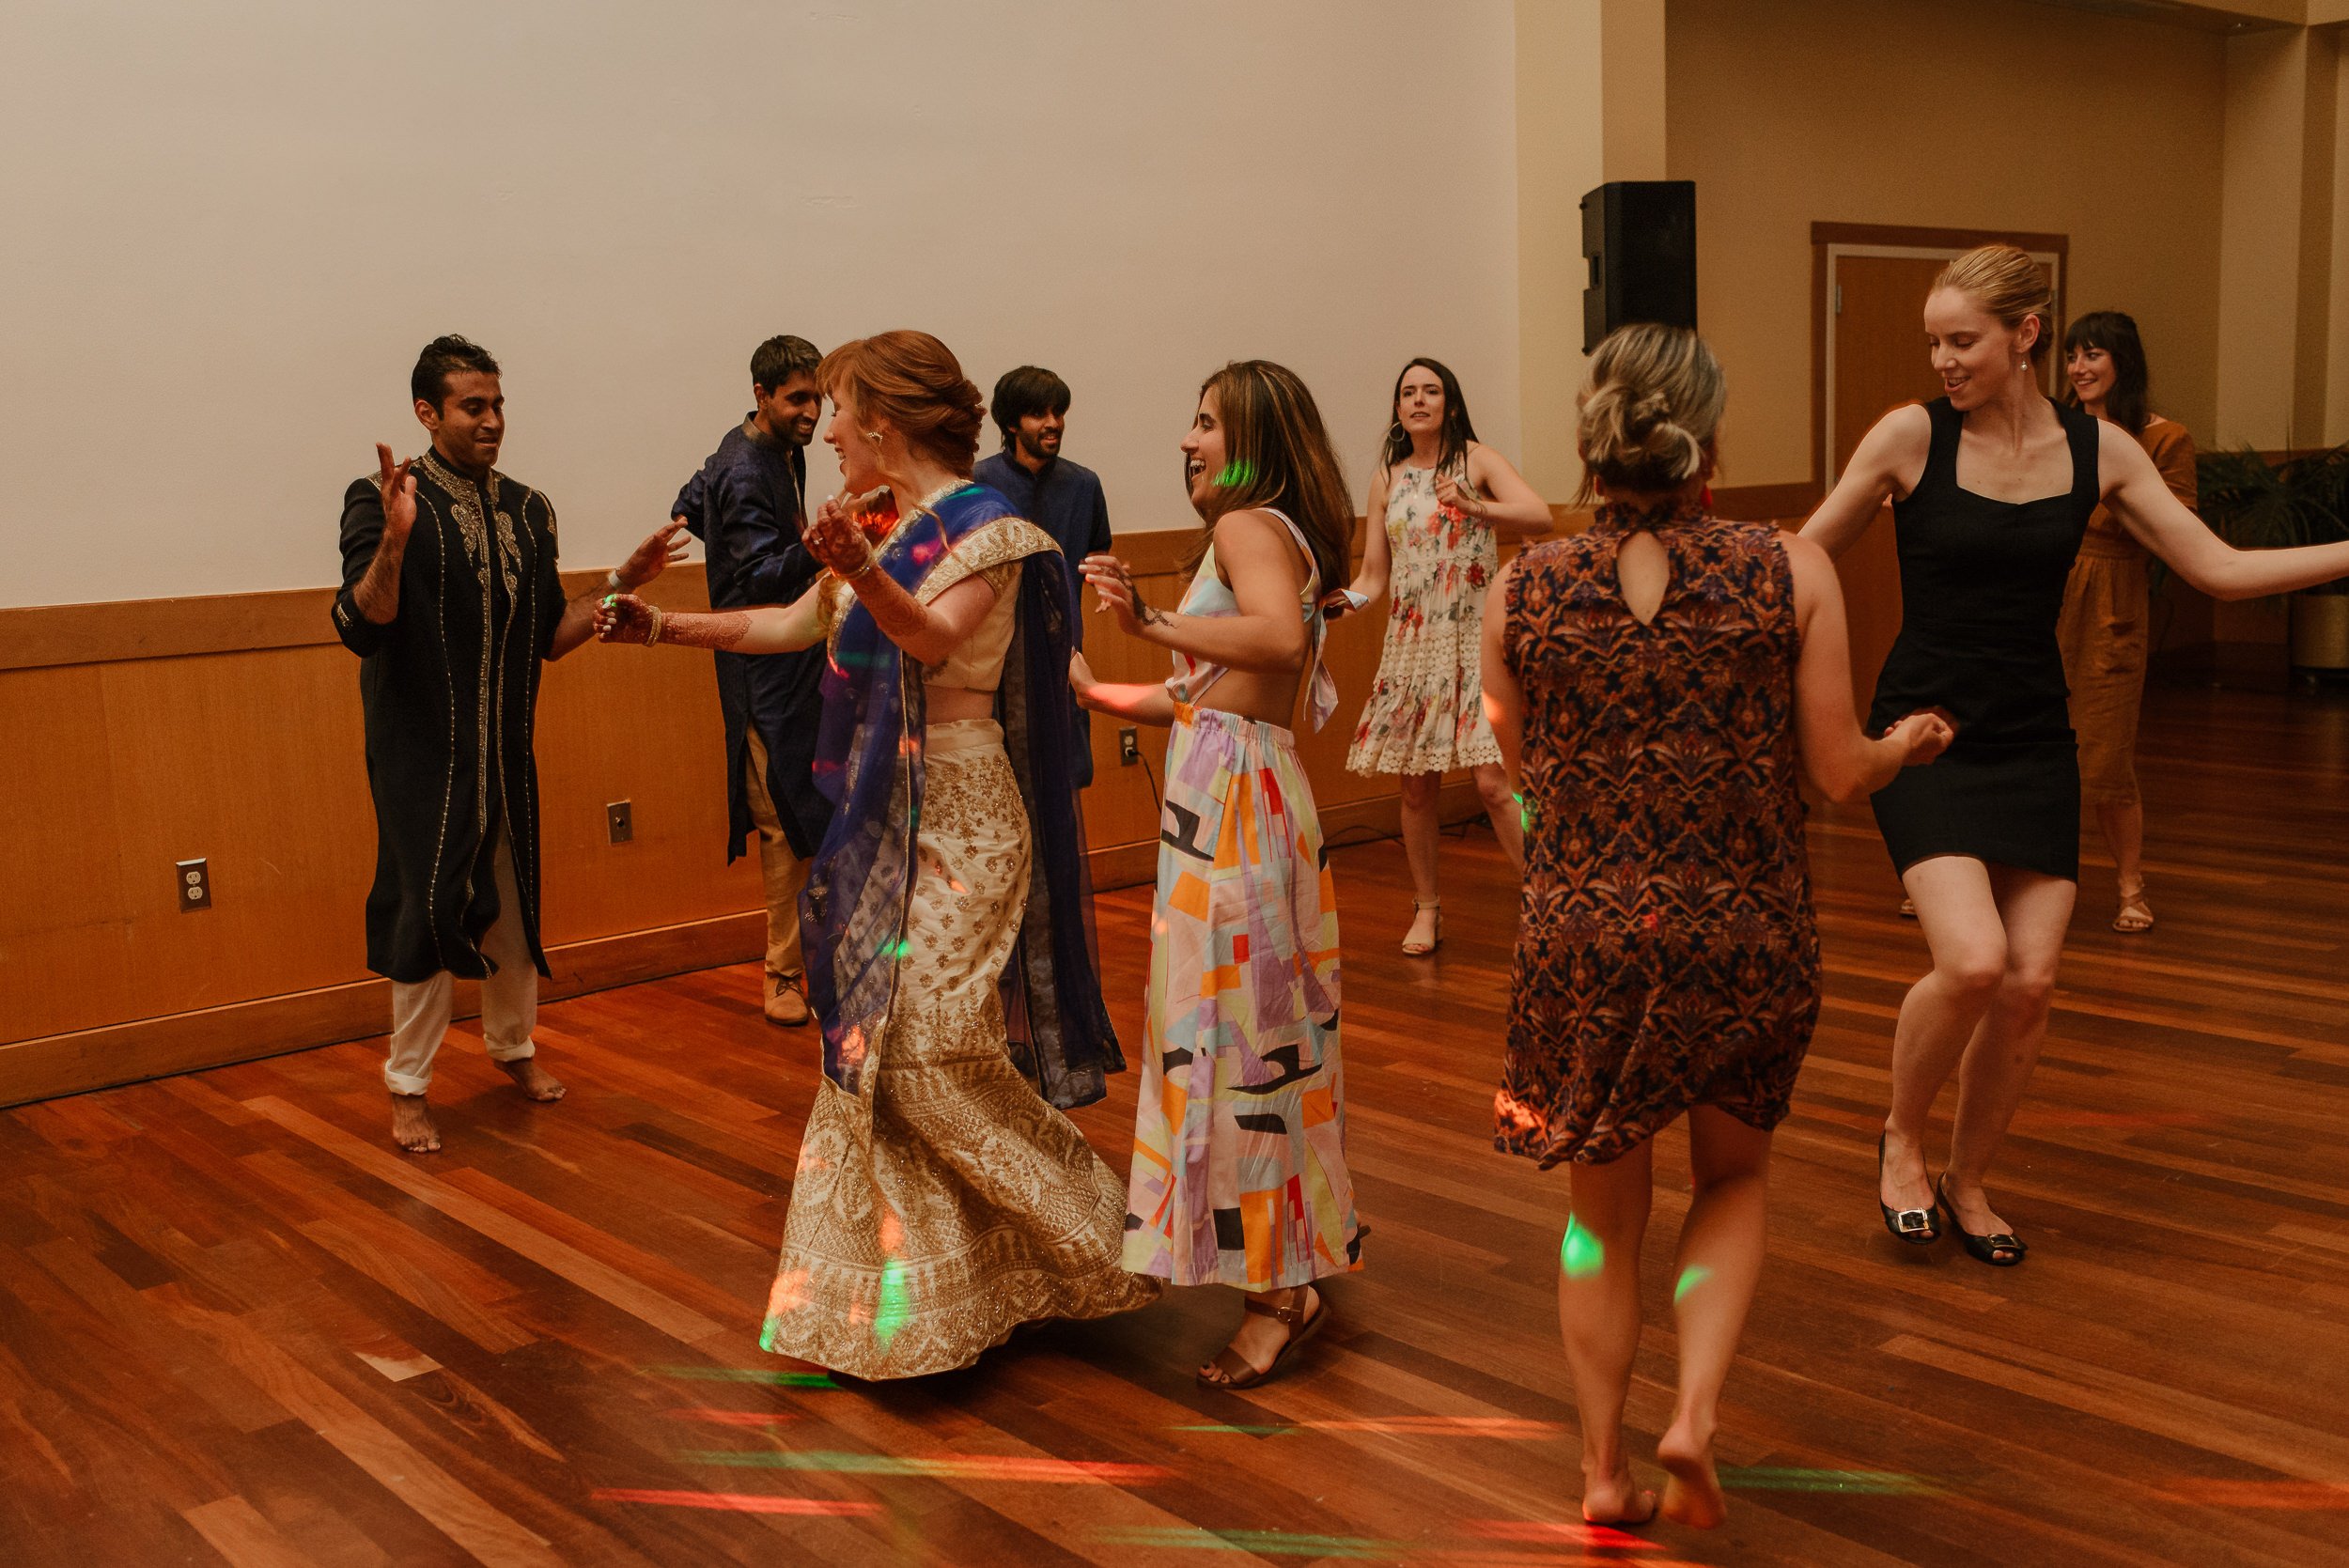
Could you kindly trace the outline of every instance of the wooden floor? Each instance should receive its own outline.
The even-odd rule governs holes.
[[[1450,939],[1432,962],[1394,955],[1407,903],[1396,845],[1341,850],[1351,1156],[1371,1237],[1366,1270],[1330,1291],[1340,1316],[1303,1374],[1245,1397],[1200,1391],[1189,1374],[1226,1331],[1229,1296],[1193,1290],[1126,1320],[1032,1331],[969,1372],[905,1386],[838,1388],[759,1354],[754,1341],[814,1077],[811,1035],[759,1023],[753,970],[714,970],[550,1005],[538,1037],[573,1094],[552,1110],[521,1104],[465,1038],[445,1051],[436,1092],[449,1152],[420,1161],[389,1149],[375,1044],[342,1047],[0,1113],[0,1563],[28,1565],[986,1563],[1874,1564],[2321,1563],[2349,1561],[2349,992],[2342,904],[2349,865],[2349,703],[2169,690],[2155,693],[2144,750],[2159,930],[2126,941],[2107,931],[2112,874],[2092,859],[2046,1060],[1994,1190],[2035,1250],[2012,1272],[1898,1247],[1878,1225],[1870,1175],[1894,1008],[1922,953],[1864,814],[1822,817],[1812,830],[1830,991],[1795,1114],[1779,1136],[1771,1255],[1723,1419],[1734,1519],[1721,1532],[1586,1530],[1575,1512],[1575,1430],[1553,1312],[1563,1183],[1488,1149],[1510,939],[1510,890],[1489,836],[1448,846]],[[1668,1135],[1632,1425],[1649,1447],[1669,1405],[1672,1362],[1664,1257],[1685,1206],[1677,1134]],[[1147,893],[1104,899],[1101,941],[1119,1027],[1139,1039]],[[1131,1074],[1079,1120],[1114,1165],[1125,1165],[1134,1089]]]

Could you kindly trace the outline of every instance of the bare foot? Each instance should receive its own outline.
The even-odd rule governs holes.
[[[442,1145],[435,1124],[429,1114],[425,1096],[394,1094],[390,1095],[393,1110],[393,1138],[397,1146],[408,1152],[419,1154],[440,1152]]]
[[[1655,1492],[1638,1487],[1627,1461],[1611,1473],[1594,1478],[1586,1468],[1581,1511],[1586,1523],[1620,1526],[1647,1524],[1657,1516],[1658,1505]]]
[[[1710,1429],[1701,1431],[1685,1418],[1675,1421],[1659,1441],[1657,1458],[1669,1476],[1659,1507],[1663,1518],[1696,1529],[1714,1529],[1726,1522],[1726,1500],[1715,1469]]]
[[[540,1066],[533,1056],[497,1063],[513,1080],[527,1097],[536,1102],[550,1103],[560,1100],[567,1093],[567,1088]]]

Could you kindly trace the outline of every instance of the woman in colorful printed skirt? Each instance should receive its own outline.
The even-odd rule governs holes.
[[[1622,1441],[1623,1414],[1641,1337],[1640,1263],[1652,1198],[1653,1138],[1687,1114],[1692,1189],[1674,1260],[1679,1400],[1659,1446],[1666,1515],[1700,1529],[1720,1525],[1726,1510],[1712,1458],[1719,1403],[1763,1265],[1770,1134],[1784,1117],[1819,1008],[1819,955],[1808,872],[1797,763],[1832,800],[1853,800],[1941,752],[1952,731],[1937,714],[1911,714],[1876,740],[1862,737],[1850,701],[1843,601],[1827,554],[1766,524],[1717,520],[1703,506],[1727,387],[1712,352],[1685,327],[1623,328],[1599,345],[1579,406],[1579,451],[1603,504],[1586,534],[1529,549],[1498,578],[1484,619],[1483,680],[1495,736],[1525,795],[1527,854],[1496,1146],[1549,1167],[1571,1161],[1570,1217],[1562,1255],[1559,1312],[1583,1433],[1584,1518],[1596,1522],[1643,1522],[1659,1505],[1637,1485]]]
[[[611,602],[599,628],[607,640],[769,652],[830,644],[817,781],[838,803],[801,901],[811,1002],[823,1027],[824,1075],[806,1126],[762,1342],[767,1349],[864,1378],[906,1377],[965,1366],[1028,1320],[1098,1317],[1147,1304],[1160,1287],[1121,1266],[1124,1192],[1061,1109],[1099,1098],[1121,1061],[1097,988],[1065,703],[1073,603],[1051,537],[971,477],[983,405],[946,347],[926,334],[894,331],[835,349],[817,374],[837,410],[827,431],[853,503],[826,502],[805,537],[830,573],[795,604],[708,614],[665,614],[624,595]]]
[[[1352,594],[1363,605],[1392,590],[1378,672],[1353,737],[1346,766],[1360,775],[1399,775],[1402,833],[1413,892],[1413,918],[1400,944],[1407,955],[1425,955],[1440,945],[1442,931],[1438,866],[1439,789],[1445,772],[1470,768],[1497,838],[1515,867],[1522,871],[1521,826],[1482,706],[1477,662],[1485,595],[1498,567],[1497,539],[1547,533],[1552,521],[1548,505],[1502,456],[1476,440],[1461,390],[1452,371],[1430,358],[1409,361],[1398,377],[1368,505],[1372,526]]]
[[[1179,1284],[1221,1283],[1246,1293],[1238,1332],[1197,1374],[1209,1387],[1245,1389],[1276,1374],[1330,1319],[1315,1281],[1360,1266],[1361,1234],[1344,1153],[1338,935],[1333,893],[1310,786],[1288,725],[1303,691],[1316,729],[1335,707],[1335,684],[1321,664],[1323,588],[1346,564],[1353,508],[1312,396],[1290,370],[1252,360],[1227,365],[1206,381],[1184,451],[1191,503],[1206,524],[1189,593],[1173,613],[1142,603],[1127,567],[1112,554],[1088,557],[1084,575],[1128,633],[1173,651],[1176,674],[1163,686],[1104,686],[1079,659],[1069,668],[1081,703],[1129,722],[1171,725],[1153,934],[1148,1024],[1127,1220],[1126,1266]]]

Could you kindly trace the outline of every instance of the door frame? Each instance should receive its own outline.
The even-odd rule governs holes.
[[[1812,487],[1816,499],[1823,500],[1832,477],[1830,452],[1834,315],[1830,302],[1835,259],[1841,256],[1941,256],[1994,242],[2012,243],[2040,260],[2052,262],[2056,334],[2065,330],[2068,272],[2068,235],[2052,233],[1821,222],[1810,225],[1813,256],[1812,299]]]

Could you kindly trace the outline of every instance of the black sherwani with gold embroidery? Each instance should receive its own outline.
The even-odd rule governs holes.
[[[332,610],[340,640],[360,657],[368,778],[378,823],[378,870],[366,905],[368,968],[394,980],[418,983],[442,970],[478,979],[488,969],[477,944],[500,913],[490,854],[500,824],[509,836],[529,949],[541,973],[548,972],[540,937],[537,802],[532,735],[540,670],[566,606],[556,567],[555,518],[547,497],[495,472],[477,484],[428,451],[415,465],[417,516],[403,557],[397,615],[381,627],[362,615],[352,593],[373,561],[384,525],[377,480],[358,479],[347,490],[340,526],[345,584]]]

